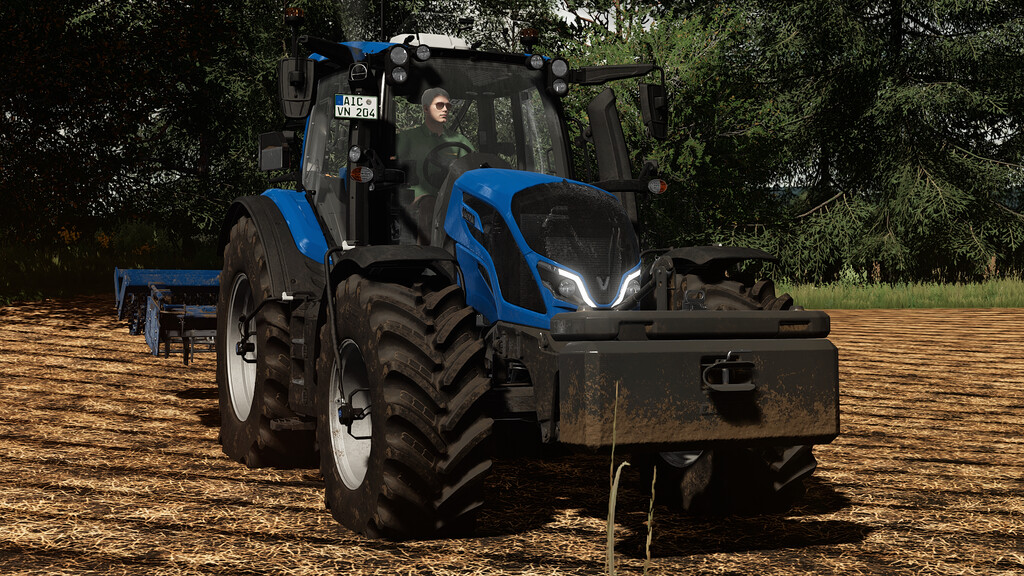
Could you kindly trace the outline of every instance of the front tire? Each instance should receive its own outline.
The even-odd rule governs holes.
[[[220,277],[217,338],[217,381],[221,424],[220,441],[225,454],[251,468],[262,467],[295,468],[315,465],[315,445],[312,431],[301,430],[273,430],[271,420],[297,417],[288,404],[288,383],[290,379],[290,334],[287,312],[282,304],[275,301],[266,302],[249,325],[256,333],[245,340],[255,348],[243,355],[236,354],[236,346],[244,340],[239,327],[239,317],[251,315],[262,301],[272,298],[268,257],[253,221],[244,215],[233,225],[224,253],[224,265]]]
[[[809,445],[756,448],[728,448],[700,451],[664,452],[645,457],[647,468],[656,467],[658,471],[656,493],[661,501],[672,508],[698,515],[782,513],[790,509],[805,493],[803,480],[812,475],[817,464]]]
[[[484,414],[480,401],[490,386],[483,368],[483,344],[475,326],[475,313],[465,305],[461,289],[450,285],[434,292],[423,285],[408,286],[372,281],[356,275],[340,283],[335,292],[335,313],[339,350],[334,351],[329,324],[321,329],[321,353],[318,359],[318,435],[325,486],[325,502],[334,518],[349,529],[368,536],[398,539],[448,536],[470,531],[483,500],[484,481],[491,468],[490,437],[492,420]]]
[[[662,501],[671,507],[689,513],[701,515],[780,513],[789,510],[805,493],[803,480],[811,476],[817,465],[810,445],[723,448],[638,455],[638,460],[647,471],[658,468],[656,492]],[[785,310],[793,307],[793,299],[787,294],[776,297],[773,282],[765,279],[751,285],[739,280],[722,277],[715,282],[703,284],[704,304],[708,310]],[[673,308],[682,308],[686,285],[684,277],[677,274],[674,285]]]

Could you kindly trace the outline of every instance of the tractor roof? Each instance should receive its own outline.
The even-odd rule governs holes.
[[[420,34],[417,41],[415,33],[393,37],[392,42],[356,41],[334,42],[313,37],[303,37],[301,41],[313,52],[309,58],[318,61],[331,61],[339,64],[366,61],[369,56],[381,53],[396,45],[410,46],[427,45],[435,56],[471,58],[489,61],[500,61],[520,63],[526,55],[510,53],[473,50],[466,41],[460,38],[433,34]]]

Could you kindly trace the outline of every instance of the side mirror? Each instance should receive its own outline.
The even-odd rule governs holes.
[[[290,151],[291,147],[290,143],[294,137],[294,132],[272,132],[259,135],[259,151],[258,164],[261,171],[283,170],[291,165]]]
[[[282,58],[279,63],[279,95],[284,116],[289,119],[301,119],[307,117],[312,106],[314,81],[314,61],[310,59],[298,58]]]
[[[594,146],[599,177],[601,181],[616,180],[631,180],[632,176],[630,158],[623,131],[619,114],[615,104],[616,96],[611,88],[606,88],[587,105],[587,112],[590,122],[590,133]],[[633,225],[637,227],[638,215],[635,193],[631,191],[613,192],[621,201]]]
[[[649,136],[661,140],[667,139],[668,102],[664,85],[660,84],[651,84],[640,82],[639,87],[640,103],[642,119],[647,128]]]

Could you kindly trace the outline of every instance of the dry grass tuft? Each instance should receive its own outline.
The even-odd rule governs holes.
[[[367,541],[336,525],[324,508],[320,475],[316,470],[249,470],[223,456],[217,443],[218,421],[213,359],[208,356],[185,368],[178,360],[149,357],[142,337],[132,337],[114,320],[111,298],[84,298],[0,307],[0,574],[435,574],[598,574],[605,560],[608,455],[560,456],[540,461],[498,461],[495,466],[489,504],[476,539],[404,543]],[[844,311],[833,314],[834,340],[840,349],[844,434],[834,444],[818,448],[819,469],[801,506],[786,516],[693,520],[657,506],[649,574],[1020,574],[1024,569],[1024,351],[1021,347],[1024,311],[973,310],[969,311]],[[626,468],[616,504],[618,573],[641,574],[646,558],[649,485],[641,485],[638,472]]]

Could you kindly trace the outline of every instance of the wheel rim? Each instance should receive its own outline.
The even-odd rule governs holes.
[[[245,274],[237,274],[232,287],[228,310],[228,322],[225,346],[227,381],[233,411],[239,421],[246,421],[250,413],[255,392],[256,376],[256,367],[255,360],[257,356],[256,339],[252,338],[248,341],[254,348],[244,356],[236,354],[237,346],[243,339],[237,324],[239,317],[250,314],[253,308],[253,299],[248,279]]]
[[[703,452],[699,450],[690,451],[662,452],[661,457],[665,462],[674,467],[680,469],[684,469],[690,467],[699,459]]]
[[[342,407],[350,403],[353,410],[357,412],[370,406],[369,387],[366,366],[358,346],[353,340],[349,339],[342,343],[339,359],[333,364],[327,416],[330,423],[331,448],[335,469],[344,483],[350,490],[354,490],[362,484],[367,472],[372,441],[370,437],[372,429],[371,416],[351,422],[351,432],[339,415]]]

